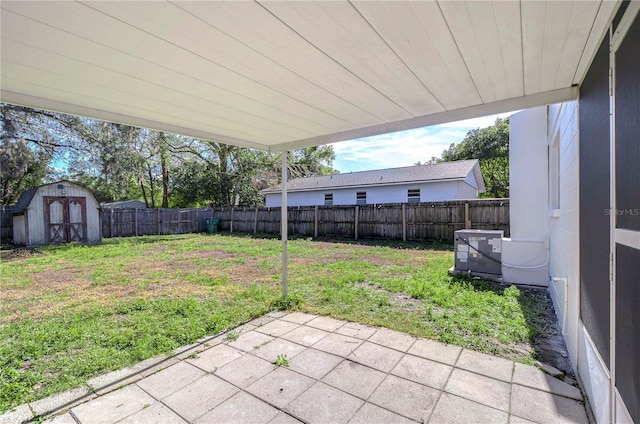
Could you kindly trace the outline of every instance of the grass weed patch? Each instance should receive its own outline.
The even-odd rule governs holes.
[[[380,326],[526,362],[535,355],[531,345],[545,324],[541,295],[484,282],[451,277],[446,273],[453,263],[452,246],[432,243],[294,239],[289,241],[289,295],[283,300],[280,287],[281,242],[276,238],[223,234],[191,234],[187,235],[105,239],[100,245],[66,245],[38,248],[32,256],[0,262],[0,413],[16,405],[81,385],[94,376],[141,361],[230,328],[273,309],[302,311]]]

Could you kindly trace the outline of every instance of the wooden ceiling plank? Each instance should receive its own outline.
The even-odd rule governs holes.
[[[176,6],[194,14],[204,21],[260,54],[264,55],[297,75],[302,75],[312,83],[330,92],[348,102],[356,102],[355,106],[364,112],[380,118],[385,116],[388,108],[397,108],[393,104],[378,92],[301,37],[259,4],[252,2],[217,2],[214,7],[211,2],[179,2]],[[251,27],[252,31],[246,31],[246,27]],[[254,22],[262,22],[257,27]]]
[[[507,93],[508,97],[519,97],[524,95],[524,84],[522,76],[523,70],[522,35],[520,2],[510,1],[501,1],[497,2],[493,2],[493,6],[496,18],[495,22],[497,27],[499,43],[502,55],[503,66],[506,76],[505,82],[508,89]]]
[[[608,29],[608,23],[612,20],[620,5],[620,2],[610,1],[603,1],[599,3],[599,7],[582,54],[572,83],[577,85],[581,84],[604,36]]]
[[[523,54],[523,70],[525,95],[532,94],[538,92],[540,87],[540,83],[541,65],[543,56],[544,38],[544,31],[546,23],[547,9],[547,2],[534,2],[521,2],[522,14],[522,32]]]
[[[179,91],[170,90],[165,86],[134,78],[100,67],[64,57],[47,50],[38,49],[12,40],[5,39],[3,43],[3,50],[7,59],[3,60],[3,67],[8,70],[10,63],[23,65],[38,69],[43,61],[47,64],[47,69],[39,69],[42,75],[49,72],[61,75],[66,75],[79,81],[98,83],[106,81],[113,85],[115,91],[128,93],[132,93],[166,103],[167,107],[178,108],[185,113],[192,113],[199,114],[212,108],[221,116],[236,116],[237,118],[259,123],[264,126],[276,128],[280,127],[294,130],[297,135],[310,132],[330,132],[331,128],[306,120],[302,126],[300,120],[295,120],[288,116],[277,114],[273,117],[267,118],[263,115],[256,114],[250,108],[234,107],[216,102],[216,96],[205,96]]]
[[[544,91],[555,89],[556,84],[556,76],[557,76],[567,40],[568,26],[572,16],[574,3],[568,2],[549,2],[547,7],[545,25],[543,29],[544,35],[542,58],[540,65],[540,81],[539,90]]]
[[[502,100],[510,97],[509,83],[511,79],[517,78],[514,74],[510,74],[505,67],[504,53],[502,47],[499,30],[499,26],[498,22],[509,21],[513,21],[519,19],[519,10],[511,8],[502,8],[497,10],[503,14],[498,16],[493,2],[469,2],[467,6],[475,35],[477,46],[481,53],[484,65],[488,78],[493,89],[494,100]]]
[[[26,96],[43,95],[43,101],[35,102],[32,107],[96,118],[131,125],[139,125],[146,128],[174,132],[178,134],[199,136],[206,139],[213,139],[217,141],[228,140],[242,141],[242,146],[265,149],[272,145],[277,144],[278,138],[266,135],[264,139],[256,142],[252,133],[242,130],[237,131],[233,137],[218,131],[220,129],[213,124],[206,123],[165,113],[156,109],[150,110],[140,107],[140,102],[136,103],[106,100],[102,97],[98,98],[90,96],[86,93],[67,90],[62,90],[31,81],[24,81],[12,78],[7,78],[12,86],[18,88],[21,96],[11,96],[12,92],[2,91],[3,101],[11,103],[17,98]],[[72,106],[79,104],[78,99],[82,100],[81,108],[76,109]],[[189,128],[197,128],[197,131],[188,131]],[[47,103],[46,99],[57,99]],[[181,127],[181,131],[170,129]],[[147,116],[147,118],[137,118],[141,116]],[[247,139],[242,139],[243,134]],[[90,113],[94,110],[98,113]]]
[[[257,134],[263,134],[262,138],[274,142],[280,140],[295,140],[301,133],[288,132],[267,123],[262,125],[254,121],[234,119],[233,115],[219,116],[206,113],[185,112],[182,108],[122,90],[111,89],[107,86],[103,86],[51,73],[45,75],[32,68],[10,63],[9,65],[19,71],[20,78],[7,78],[7,83],[11,88],[16,83],[23,86],[30,81],[38,81],[32,85],[53,94],[61,95],[61,100],[66,102],[71,95],[83,98],[88,106],[94,108],[99,108],[102,101],[115,105],[119,105],[120,110],[136,110],[143,113],[150,119],[156,120],[160,117],[170,123],[175,124],[181,121],[188,121],[201,127],[205,127],[225,135],[240,134],[240,138],[253,138]],[[135,109],[128,106],[135,105]],[[36,94],[32,92],[26,94]]]
[[[270,57],[273,51],[262,54],[233,38],[202,20],[202,14],[195,16],[172,4],[160,2],[152,3],[153,13],[148,13],[150,3],[144,2],[92,2],[87,4],[93,8],[97,8],[106,14],[144,31],[152,33],[157,37],[182,49],[217,64],[242,76],[295,98],[302,93],[307,93],[310,97],[324,101],[331,96],[333,103],[340,98],[334,87],[328,90],[297,74]],[[255,27],[255,21],[241,21],[242,13],[236,13],[235,25],[242,31]],[[216,14],[219,7],[223,7],[224,3],[201,2],[201,4]],[[255,3],[246,3],[254,8],[263,9]],[[352,79],[348,87],[352,87],[359,82]],[[244,7],[243,4],[231,5],[237,7]],[[362,114],[367,108],[359,108]],[[272,16],[271,21],[277,21]],[[376,102],[366,102],[371,105]]]
[[[263,5],[308,41],[331,58],[389,99],[401,108],[397,113],[384,115],[391,120],[407,118],[426,111],[443,111],[442,107],[432,95],[363,18],[349,2],[264,2]],[[312,21],[307,17],[313,17]]]
[[[55,3],[43,2],[43,6],[27,11],[36,19],[51,19],[63,31],[72,33],[78,37],[103,46],[110,46],[123,53],[117,64],[144,77],[146,68],[133,68],[128,62],[128,56],[135,57],[182,74],[188,75],[201,81],[211,81],[218,82],[233,92],[243,92],[246,96],[266,97],[268,103],[276,102],[270,97],[274,95],[282,100],[287,97],[291,102],[304,103],[305,91],[296,91],[295,97],[259,83],[210,61],[170,44],[130,26],[109,18],[105,19],[102,14],[81,5],[71,13],[63,8],[49,7]],[[363,112],[329,93],[316,90],[313,97],[325,112],[329,111],[335,115],[340,116],[354,125],[361,125],[380,121],[370,116],[364,116]],[[38,35],[33,33],[32,38]]]
[[[555,87],[565,87],[573,84],[573,79],[575,75],[587,41],[592,29],[592,24],[596,17],[599,7],[598,2],[575,2],[571,16],[571,20],[567,23],[567,32],[566,39],[561,57],[559,66],[555,76]]]
[[[497,92],[500,89],[494,86],[491,81],[492,77],[489,72],[482,50],[487,48],[488,44],[480,44],[493,37],[490,35],[483,36],[480,41],[474,27],[474,21],[468,8],[468,4],[463,2],[454,2],[442,1],[438,3],[440,7],[463,58],[467,68],[471,74],[476,87],[482,99],[483,104],[493,102],[499,99]]]
[[[360,1],[352,3],[358,10],[385,40],[402,60],[447,110],[480,103],[480,96],[467,97],[476,90],[469,74],[464,67],[462,59],[437,5],[432,2],[409,3]]]

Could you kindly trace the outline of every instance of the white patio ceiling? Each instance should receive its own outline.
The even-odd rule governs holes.
[[[577,90],[618,2],[596,1],[527,2],[511,1],[484,2],[430,1],[412,2],[334,1],[267,2],[141,1],[65,2],[1,1],[1,101],[157,129],[271,151],[282,151],[573,99]]]

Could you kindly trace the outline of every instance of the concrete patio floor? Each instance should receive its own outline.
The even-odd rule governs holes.
[[[56,424],[77,423],[292,423],[512,423],[589,422],[580,390],[535,368],[503,359],[389,330],[308,314],[275,312],[252,321],[225,335],[210,338],[183,348],[174,356],[160,361],[156,358],[91,380],[86,387],[21,406],[1,416],[0,423],[27,420],[36,415],[55,413],[47,422]],[[274,366],[275,359],[282,354],[287,355],[289,366]]]

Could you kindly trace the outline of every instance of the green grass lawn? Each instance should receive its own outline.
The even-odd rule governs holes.
[[[96,246],[72,245],[44,247],[24,257],[4,258],[0,264],[0,412],[22,403],[80,385],[97,375],[126,366],[233,327],[283,304],[280,300],[280,240],[223,234],[214,235],[192,234],[188,235],[109,239]],[[544,303],[539,294],[523,292],[514,287],[500,289],[489,283],[450,277],[446,273],[453,263],[452,246],[424,243],[360,243],[296,239],[289,242],[289,298],[286,304],[295,309],[393,329],[528,363],[535,354],[532,345],[544,322]]]

